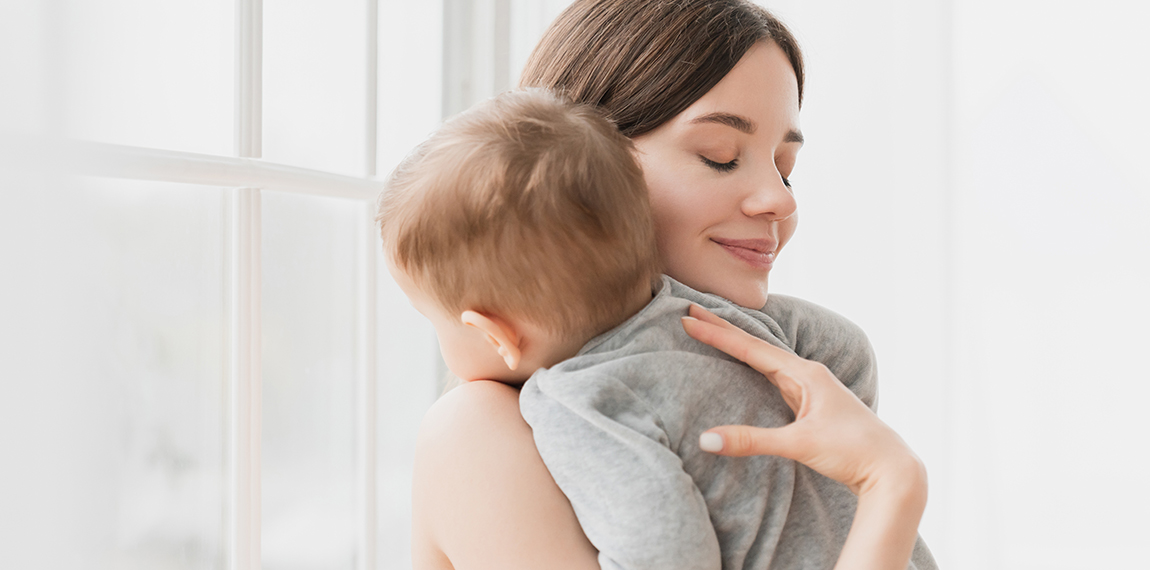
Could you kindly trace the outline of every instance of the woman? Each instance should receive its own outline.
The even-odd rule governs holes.
[[[750,338],[701,312],[684,325],[691,335],[750,363],[778,385],[799,419],[778,433],[735,426],[711,430],[702,444],[729,455],[774,454],[797,460],[849,486],[860,498],[852,529],[840,557],[839,567],[906,568],[925,500],[925,478],[917,457],[857,399],[873,400],[875,386],[869,346],[856,328],[832,319],[812,329],[805,320],[773,314],[766,295],[772,262],[796,230],[796,206],[788,180],[803,139],[797,122],[803,82],[802,57],[790,32],[764,10],[741,0],[644,1],[636,0],[579,0],[551,25],[526,66],[521,84],[561,90],[576,101],[599,106],[634,143],[649,188],[663,267],[670,276],[698,290],[721,295],[745,307],[760,308],[792,327],[807,343],[800,355],[817,360],[820,354],[854,351],[858,366],[833,371]],[[586,540],[568,503],[539,459],[530,430],[519,414],[517,390],[491,381],[460,386],[438,401],[426,417],[418,442],[413,495],[413,557],[416,568],[598,568],[594,547]],[[828,312],[802,304],[802,312],[823,317]]]

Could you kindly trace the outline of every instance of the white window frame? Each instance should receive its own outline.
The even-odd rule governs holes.
[[[233,152],[229,155],[196,153],[80,140],[12,140],[2,141],[13,156],[31,155],[79,176],[189,184],[225,189],[225,310],[226,442],[225,549],[226,567],[232,570],[261,570],[261,395],[261,201],[263,189],[321,197],[351,199],[362,203],[355,277],[357,283],[355,469],[356,502],[355,569],[362,570],[391,567],[390,560],[379,560],[378,461],[380,443],[377,436],[379,380],[376,365],[379,333],[376,312],[380,306],[377,259],[380,243],[374,219],[375,201],[384,184],[378,173],[379,124],[379,0],[362,0],[366,3],[365,136],[362,177],[262,160],[263,96],[263,0],[235,0]],[[442,116],[450,116],[487,97],[511,87],[524,53],[513,53],[517,38],[521,44],[542,32],[544,7],[525,0],[443,0],[443,57]]]
[[[228,492],[226,499],[227,566],[233,570],[261,570],[261,536],[261,191],[274,186],[276,191],[359,200],[362,205],[356,273],[358,284],[356,391],[356,456],[357,520],[355,567],[360,570],[377,568],[376,445],[376,310],[377,304],[376,259],[378,244],[373,205],[383,183],[376,178],[378,49],[378,0],[366,0],[367,28],[364,177],[357,177],[275,163],[261,159],[263,14],[262,0],[235,0],[234,157],[73,140],[45,145],[44,156],[57,156],[72,174],[110,178],[182,183],[230,188],[227,205],[230,221],[225,225],[227,298],[227,416]]]

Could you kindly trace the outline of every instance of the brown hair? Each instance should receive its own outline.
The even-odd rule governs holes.
[[[471,309],[522,318],[554,332],[590,336],[606,330],[629,317],[627,305],[639,287],[649,287],[658,272],[654,230],[642,174],[632,154],[631,142],[594,108],[570,103],[540,89],[505,93],[452,118],[397,167],[381,195],[378,214],[386,255],[450,315]]]
[[[750,47],[760,40],[772,40],[787,54],[797,78],[801,106],[804,82],[802,54],[794,37],[782,22],[765,9],[745,0],[576,0],[552,23],[529,58],[520,80],[520,87],[541,87],[559,91],[575,101],[600,107],[628,138],[650,132],[690,106],[724,78]]]

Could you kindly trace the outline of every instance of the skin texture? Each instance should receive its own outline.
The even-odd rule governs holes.
[[[586,539],[566,497],[560,492],[536,451],[530,429],[519,414],[518,389],[494,381],[476,381],[459,386],[440,398],[425,417],[417,443],[413,480],[413,567],[420,570],[464,569],[469,570],[514,570],[521,569],[598,570],[597,552]]]
[[[801,141],[797,81],[786,55],[774,42],[761,42],[752,47],[725,78],[683,112],[651,132],[633,139],[650,193],[661,260],[667,274],[693,288],[723,296],[745,307],[758,308],[766,304],[769,272],[774,258],[792,237],[797,224],[796,201],[786,181],[794,168]]]
[[[772,261],[796,230],[796,204],[788,183],[799,149],[797,80],[781,48],[764,41],[751,49],[719,84],[671,121],[633,141],[651,194],[660,252],[667,274],[699,290],[719,294],[741,305],[756,308],[764,306]],[[421,427],[414,470],[413,503],[413,562],[417,570],[550,568],[598,570],[596,551],[584,536],[568,503],[541,462],[528,427],[519,413],[517,389],[495,382],[477,381],[455,388],[432,406]],[[796,401],[810,429],[766,433],[744,426],[726,426],[711,431],[725,436],[721,455],[775,454],[814,462],[813,468],[848,485],[860,495],[859,508],[838,568],[906,568],[926,497],[925,474],[913,453],[823,366],[794,356],[787,364],[785,377],[802,380]],[[719,322],[703,322],[705,315],[696,315],[696,337],[750,363],[769,377],[781,369],[770,363],[769,343],[736,337]],[[872,447],[843,445],[833,435],[855,431],[884,436],[884,453],[872,453]]]
[[[495,378],[511,375],[519,366],[522,355],[517,352],[513,354],[500,354],[498,348],[492,351],[493,345],[510,344],[512,340],[518,341],[518,334],[503,322],[490,319],[482,323],[473,318],[469,319],[470,323],[465,323],[462,316],[450,315],[436,304],[428,295],[424,294],[406,272],[396,266],[391,260],[387,259],[386,264],[390,274],[415,309],[431,322],[436,333],[441,352],[450,370],[457,376],[463,378]]]
[[[458,315],[451,315],[418,287],[408,274],[387,258],[386,263],[390,274],[416,310],[429,320],[435,329],[440,350],[448,367],[454,375],[464,380],[489,379],[521,384],[539,367],[548,366],[574,355],[583,344],[581,339],[563,338],[527,321],[510,316],[468,310]]]
[[[763,42],[751,48],[724,79],[682,113],[655,130],[633,140],[650,191],[661,258],[669,275],[699,290],[720,294],[742,305],[756,308],[765,305],[769,267],[749,263],[712,240],[755,239],[775,244],[771,251],[777,253],[793,234],[797,220],[795,199],[783,179],[793,170],[799,149],[797,80],[788,59],[775,43]],[[572,510],[541,462],[528,427],[518,411],[518,392],[494,382],[471,382],[451,391],[432,406],[421,428],[414,473],[413,504],[413,553],[416,569],[485,568],[599,568],[594,551],[575,522]],[[420,310],[432,319],[442,342],[451,352],[482,351],[487,343],[419,304],[419,294],[399,275],[398,280]],[[722,122],[698,120],[709,115],[739,117],[755,127],[750,134]],[[495,372],[503,363],[488,348],[475,372]],[[522,538],[535,535],[548,528],[548,541],[527,541]],[[709,166],[707,162],[734,163],[734,168]],[[448,361],[453,370],[468,367]]]

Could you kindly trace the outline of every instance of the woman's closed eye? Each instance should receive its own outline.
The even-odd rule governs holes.
[[[710,159],[704,156],[700,155],[700,158],[705,165],[718,172],[724,173],[733,171],[738,165],[738,159],[733,159],[728,162],[718,162]]]

